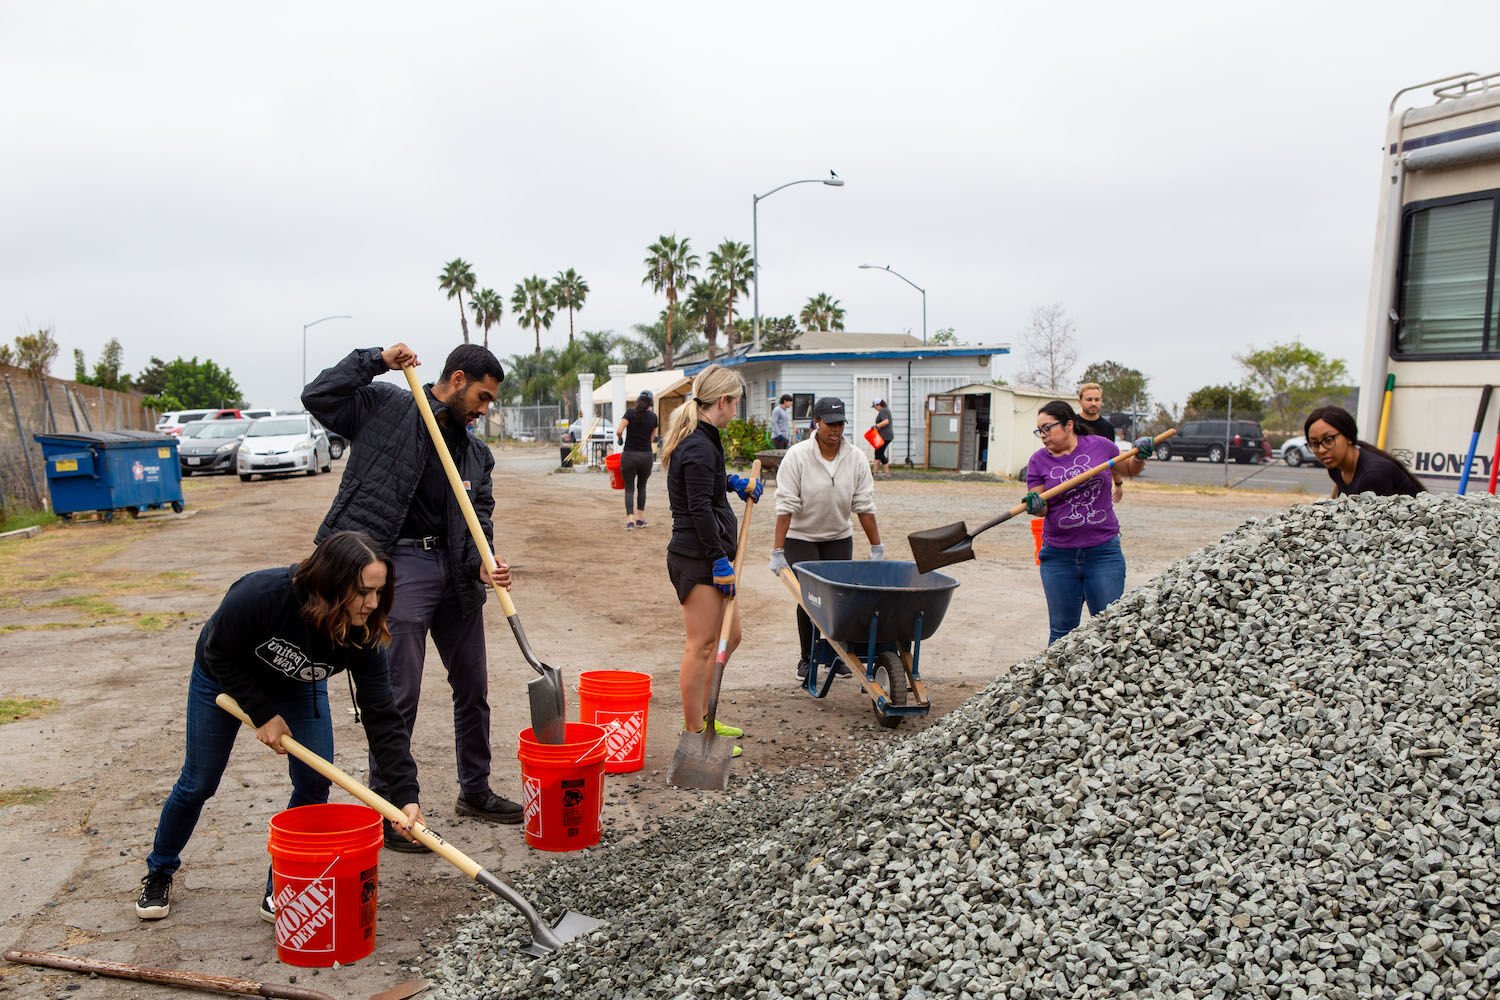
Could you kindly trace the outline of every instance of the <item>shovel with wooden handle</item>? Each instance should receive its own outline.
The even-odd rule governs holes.
[[[975,536],[1025,512],[1027,507],[1023,503],[986,522],[972,532],[967,529],[965,521],[909,534],[908,538],[913,557],[919,572],[925,573],[942,567],[975,558],[972,544]],[[1072,477],[1040,494],[1043,500],[1049,500],[1084,483],[1093,477],[1138,454],[1138,450],[1132,447],[1110,460]],[[1177,433],[1175,429],[1169,429],[1153,438],[1153,444],[1159,444]]]
[[[539,660],[531,648],[510,594],[494,580],[495,562],[493,553],[480,525],[460,475],[453,461],[414,367],[403,367],[404,374],[448,479],[477,550],[491,578],[491,584],[522,654],[539,676],[527,682],[532,728],[539,742],[559,745],[565,741],[565,697],[562,676],[559,670]]]
[[[417,823],[410,829],[416,841],[510,904],[528,921],[533,937],[532,942],[521,950],[538,957],[552,953],[569,941],[603,926],[603,921],[570,910],[565,912],[557,924],[549,926],[529,903],[512,887],[485,869],[424,825]],[[280,737],[281,746],[290,754],[395,824],[405,825],[409,820],[402,810],[287,734]],[[218,706],[254,730],[256,725],[229,694],[220,693],[215,700]]]
[[[732,595],[725,601],[704,728],[698,733],[686,731],[682,734],[667,775],[668,782],[678,787],[725,791],[727,786],[734,745],[731,738],[718,736],[716,729],[716,711],[724,671],[728,656],[728,639],[732,630],[736,597]],[[740,524],[734,564],[736,595],[742,582],[741,572],[754,502],[746,499],[744,514]],[[753,464],[750,477],[752,482],[759,482],[761,462],[757,459]]]

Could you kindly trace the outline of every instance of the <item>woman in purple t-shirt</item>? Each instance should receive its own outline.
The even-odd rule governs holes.
[[[1049,610],[1049,645],[1079,625],[1084,603],[1095,616],[1123,594],[1126,568],[1119,540],[1119,524],[1113,509],[1111,476],[1103,472],[1047,503],[1041,500],[1040,493],[1070,478],[1112,460],[1120,453],[1113,442],[1087,432],[1068,403],[1056,401],[1044,405],[1037,416],[1035,433],[1045,445],[1032,456],[1025,471],[1029,489],[1024,501],[1030,514],[1045,518],[1040,555],[1040,572]],[[1119,475],[1138,476],[1152,452],[1152,440],[1145,436],[1132,444],[1141,451],[1138,458],[1124,460],[1114,468]]]

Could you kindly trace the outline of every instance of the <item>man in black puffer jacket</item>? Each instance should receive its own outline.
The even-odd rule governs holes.
[[[391,681],[396,704],[410,732],[415,728],[428,632],[443,661],[452,690],[460,813],[498,823],[520,823],[522,806],[494,794],[489,785],[491,754],[486,655],[481,611],[490,581],[414,399],[403,387],[372,381],[381,374],[417,364],[415,354],[405,344],[357,350],[321,374],[305,389],[301,400],[311,414],[351,442],[350,456],[337,494],[315,540],[341,530],[362,530],[392,554],[397,584],[389,620]],[[467,422],[483,413],[497,396],[504,371],[492,353],[480,345],[463,345],[450,353],[438,382],[423,387],[486,538],[493,544],[492,454],[487,445],[467,432]],[[399,836],[387,823],[385,845],[396,850],[424,850]],[[385,783],[372,757],[370,787],[383,794]],[[496,557],[496,580],[509,588],[509,565]]]

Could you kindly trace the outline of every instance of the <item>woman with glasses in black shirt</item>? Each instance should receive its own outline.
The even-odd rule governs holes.
[[[1303,423],[1308,447],[1328,471],[1333,484],[1332,497],[1368,492],[1379,496],[1414,495],[1425,491],[1423,484],[1401,462],[1377,447],[1358,439],[1357,425],[1352,415],[1340,407],[1326,406],[1312,411]]]

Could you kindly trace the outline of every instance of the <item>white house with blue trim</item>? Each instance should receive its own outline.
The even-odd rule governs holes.
[[[851,419],[845,434],[869,455],[871,451],[862,434],[874,423],[873,401],[883,398],[891,408],[896,433],[889,452],[891,464],[926,465],[926,403],[929,395],[991,379],[991,360],[1010,353],[1009,345],[925,346],[907,335],[804,334],[799,350],[739,354],[684,366],[682,374],[691,378],[713,362],[737,369],[748,385],[741,416],[764,422],[783,392],[793,395],[795,423],[801,437],[806,435],[814,399],[831,395],[843,399]],[[881,346],[833,346],[875,342]]]

